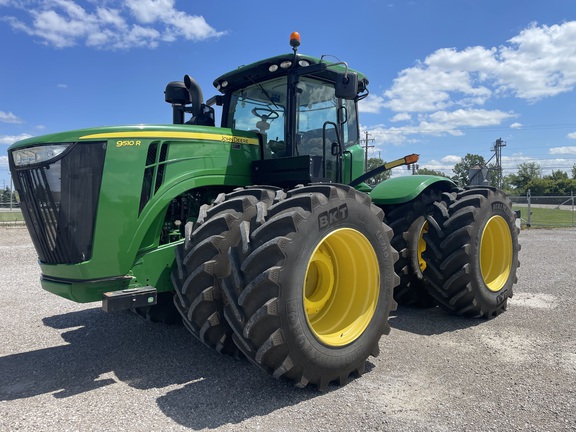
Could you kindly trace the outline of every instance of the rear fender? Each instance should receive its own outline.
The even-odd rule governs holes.
[[[401,204],[413,200],[426,189],[433,185],[437,188],[448,191],[457,186],[456,184],[446,177],[425,175],[411,175],[409,176],[397,177],[386,180],[380,183],[369,192],[373,202],[377,205]]]

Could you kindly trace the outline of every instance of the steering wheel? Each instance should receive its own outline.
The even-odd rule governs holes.
[[[255,108],[250,112],[254,115],[258,117],[263,121],[272,120],[278,118],[279,116],[278,112],[275,111],[269,108]]]

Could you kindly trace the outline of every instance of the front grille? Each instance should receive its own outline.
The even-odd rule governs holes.
[[[48,264],[75,264],[91,259],[92,253],[94,226],[102,177],[106,146],[106,142],[72,144],[59,158],[50,160],[45,163],[21,167],[15,167],[11,156],[9,159],[16,190],[19,194],[23,215],[40,260]]]

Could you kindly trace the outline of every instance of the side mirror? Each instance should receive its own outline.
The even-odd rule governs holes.
[[[347,75],[343,74],[338,74],[337,79],[335,85],[335,96],[342,99],[351,100],[355,99],[358,93],[358,77],[357,73],[352,72],[348,72]]]

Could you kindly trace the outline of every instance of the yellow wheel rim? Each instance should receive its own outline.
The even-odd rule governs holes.
[[[421,226],[419,234],[417,249],[419,266],[421,273],[425,270],[427,265],[425,260],[422,257],[423,252],[426,250],[426,243],[424,240],[423,235],[428,232],[428,223],[429,222],[425,221]]]
[[[343,228],[331,232],[321,240],[313,252],[308,263],[303,291],[305,312],[308,324],[315,337],[325,344],[331,346],[344,346],[354,341],[365,331],[373,317],[378,302],[380,282],[379,264],[375,251],[366,237],[358,231],[350,228]]]
[[[500,216],[493,216],[487,223],[481,236],[480,249],[480,266],[482,275],[484,282],[490,291],[496,292],[502,289],[510,276],[513,256],[513,245],[511,233],[508,224],[504,218]]]

